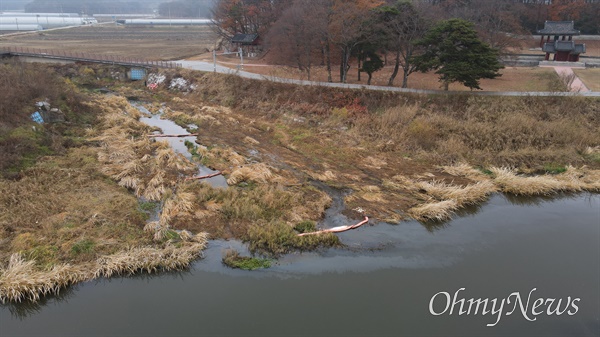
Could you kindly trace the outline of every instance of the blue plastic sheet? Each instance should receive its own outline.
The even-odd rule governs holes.
[[[40,112],[36,111],[30,116],[33,121],[40,124],[44,123],[44,120]]]

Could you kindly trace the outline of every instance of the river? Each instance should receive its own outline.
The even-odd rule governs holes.
[[[186,272],[98,280],[76,286],[37,305],[10,305],[0,307],[0,336],[7,336],[413,336],[599,336],[600,329],[600,194],[578,194],[552,198],[518,198],[496,195],[479,208],[469,210],[443,225],[424,225],[414,221],[396,225],[378,224],[339,234],[347,248],[287,255],[270,269],[254,271],[231,270],[220,264],[222,250],[231,247],[244,249],[239,242],[211,241],[203,259],[196,262]],[[527,321],[518,309],[510,316],[503,315],[495,326],[487,327],[498,319],[491,314],[452,314],[432,315],[429,308],[430,300],[437,292],[452,294],[464,287],[458,298],[505,298],[518,291],[525,301],[531,291],[532,298],[579,299],[575,315],[531,315]],[[433,311],[441,310],[437,302]]]

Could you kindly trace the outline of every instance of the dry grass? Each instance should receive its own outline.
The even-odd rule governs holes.
[[[182,173],[191,173],[196,167],[180,154],[176,154],[166,142],[154,141],[145,136],[151,129],[139,121],[140,112],[129,104],[125,98],[114,96],[106,98],[98,98],[93,104],[102,108],[105,112],[101,118],[100,131],[93,139],[100,142],[102,146],[99,155],[99,161],[103,164],[102,171],[118,181],[120,185],[135,191],[136,195],[152,201],[161,200],[179,180]]]
[[[600,122],[593,117],[600,108],[600,101],[592,99],[562,99],[551,102],[529,98],[501,98],[502,102],[494,98],[465,97],[453,102],[441,102],[421,105],[408,104],[387,108],[382,113],[364,115],[353,121],[353,126],[350,130],[331,136],[339,144],[355,142],[362,143],[381,152],[403,152],[420,159],[425,159],[440,163],[465,161],[479,166],[500,165],[510,165],[522,168],[539,168],[546,163],[583,164],[588,162],[582,154],[583,148],[596,146],[600,141],[597,131]]]
[[[600,108],[600,100],[574,97],[563,98],[448,96],[423,96],[296,86],[267,82],[257,86],[251,81],[228,76],[197,75],[198,91],[188,96],[188,102],[228,105],[232,111],[226,116],[212,115],[224,124],[206,131],[211,143],[235,147],[241,154],[253,148],[265,155],[264,160],[281,160],[311,178],[336,186],[353,188],[354,193],[345,198],[349,208],[361,207],[379,219],[398,219],[409,209],[425,202],[457,201],[457,207],[482,200],[499,188],[491,180],[485,168],[511,166],[522,172],[542,172],[547,165],[599,167],[594,154],[586,154],[585,149],[598,147],[600,137],[597,132],[600,121],[595,117]],[[441,182],[461,191],[436,197],[410,189],[416,181]],[[406,184],[392,178],[400,173],[412,181]],[[243,141],[247,137],[259,140],[259,144]],[[456,176],[456,182],[451,182],[449,176]]]
[[[474,184],[470,184],[463,187],[436,181],[430,182],[422,182],[417,183],[418,188],[425,191],[427,195],[431,196],[439,200],[451,200],[455,201],[457,206],[460,207],[479,203],[487,199],[489,195],[497,191],[496,185],[489,181],[480,181]]]
[[[179,270],[187,268],[190,263],[199,257],[202,251],[206,247],[207,239],[205,235],[201,234],[196,236],[193,242],[188,244],[184,244],[179,247],[172,245],[168,245],[163,248],[147,247],[134,248],[120,253],[100,258],[96,261],[98,265],[93,277],[110,277],[114,275],[129,275],[141,272],[153,273],[162,270]]]
[[[450,219],[453,212],[465,206],[478,204],[486,200],[490,194],[499,191],[519,195],[550,195],[561,192],[579,192],[584,190],[595,192],[600,190],[600,170],[592,170],[585,167],[579,169],[568,165],[565,173],[532,176],[518,175],[514,169],[490,167],[491,176],[484,174],[465,163],[441,167],[445,172],[458,177],[467,177],[477,183],[459,186],[439,181],[415,181],[402,176],[396,176],[394,181],[386,181],[387,187],[398,188],[402,187],[422,195],[420,199],[427,199],[425,203],[413,207],[408,211],[415,219],[423,221],[432,220],[441,221]]]
[[[600,190],[600,184],[598,178],[600,178],[600,170],[578,169],[572,167],[568,167],[566,172],[558,175],[526,176],[519,176],[514,170],[507,168],[498,168],[494,167],[490,169],[494,174],[494,182],[503,192],[521,195],[549,195],[561,192],[578,192],[583,190],[596,191]]]
[[[399,185],[392,185],[398,187],[402,186],[421,197],[427,201],[409,209],[408,213],[417,220],[424,221],[430,220],[441,221],[450,219],[454,211],[469,205],[477,204],[486,200],[490,195],[499,189],[489,180],[480,180],[473,184],[468,184],[464,186],[457,185],[440,181],[416,181],[402,176],[398,176],[394,179]],[[450,170],[460,174],[468,173],[475,174],[467,169],[466,165],[461,165],[450,168]],[[387,184],[397,184],[392,181]]]
[[[149,141],[145,136],[149,129],[139,121],[140,113],[122,97],[95,97],[88,105],[89,109],[99,112],[98,124],[88,131],[90,145],[72,149],[62,155],[40,159],[33,167],[22,172],[20,181],[0,180],[0,206],[3,210],[0,216],[0,301],[37,300],[48,293],[56,293],[65,286],[97,277],[183,268],[199,255],[206,243],[206,234],[194,234],[185,230],[176,231],[170,228],[171,219],[191,210],[191,194],[183,192],[173,193],[182,175],[196,168],[184,158],[175,154],[165,143]],[[150,200],[162,200],[164,205],[159,222],[150,235],[142,231],[144,217],[137,200],[127,189]],[[105,174],[110,175],[115,181],[109,180]],[[152,244],[152,235],[157,242]]]
[[[326,170],[326,171],[319,173],[321,172],[315,172],[309,171],[305,172],[311,177],[316,180],[324,182],[330,181],[334,181],[337,177],[335,173],[330,170]]]
[[[443,171],[453,176],[461,177],[465,177],[471,180],[476,181],[485,180],[489,177],[484,174],[481,170],[477,170],[467,163],[461,162],[456,164],[443,166],[441,168]]]
[[[591,91],[600,91],[600,68],[596,68],[592,69],[573,69],[574,72]]]
[[[459,208],[455,200],[445,200],[444,201],[432,202],[421,205],[410,209],[409,212],[415,219],[423,221],[432,220],[438,221],[442,221],[450,219],[454,211]]]
[[[265,164],[261,163],[257,163],[244,166],[234,170],[231,174],[227,180],[228,185],[236,185],[242,182],[253,182],[265,184],[268,183],[273,183],[277,181],[281,181],[281,178],[274,174],[273,173],[271,168]]]
[[[206,245],[206,237],[201,235],[196,237],[194,242],[177,247],[168,245],[163,248],[149,247],[134,248],[114,254],[101,257],[91,263],[73,265],[69,264],[56,265],[49,270],[41,270],[35,267],[35,260],[26,260],[20,253],[13,254],[5,268],[0,268],[0,303],[28,301],[35,302],[42,296],[50,294],[58,294],[62,288],[81,282],[101,277],[111,277],[115,275],[129,275],[141,272],[153,273],[162,270],[178,270],[186,268],[190,262],[198,258]]]

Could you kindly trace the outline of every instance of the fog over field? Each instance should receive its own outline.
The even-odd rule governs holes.
[[[29,2],[31,1],[29,0],[4,0],[0,1],[0,10],[23,10],[25,5]]]
[[[173,1],[159,0],[150,0],[146,1],[132,0],[2,0],[0,3],[0,11],[23,11],[31,13],[77,13],[90,15],[97,14],[137,14],[146,13],[148,14],[157,13],[161,16],[168,17],[184,17],[188,18],[199,17],[209,18],[214,0],[177,0]]]

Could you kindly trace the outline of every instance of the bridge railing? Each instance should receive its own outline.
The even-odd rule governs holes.
[[[41,49],[15,46],[17,47],[0,47],[0,52],[5,53],[9,53],[15,55],[31,56],[62,59],[89,62],[111,63],[125,65],[164,68],[181,68],[181,64],[167,61],[156,61],[130,57],[123,57],[118,55],[104,54],[95,54],[83,52],[61,50]]]

